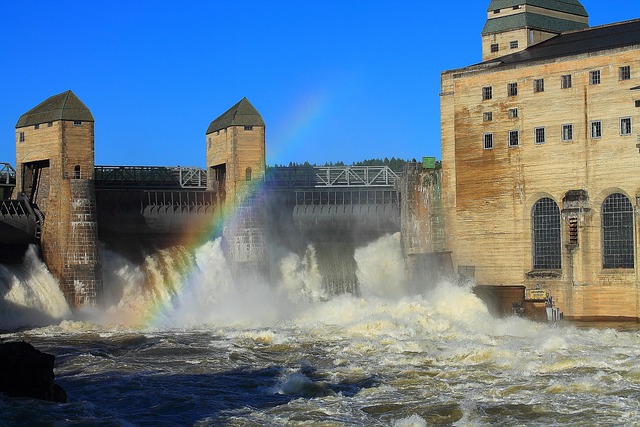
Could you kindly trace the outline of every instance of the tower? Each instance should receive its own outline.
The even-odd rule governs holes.
[[[265,141],[265,124],[260,114],[245,97],[216,119],[211,122],[206,132],[207,148],[206,152],[208,181],[209,188],[218,190],[223,200],[232,203],[240,203],[245,194],[256,181],[263,181],[266,166]]]
[[[207,179],[209,188],[217,191],[219,200],[223,207],[223,237],[226,253],[236,277],[243,281],[254,282],[266,277],[265,227],[263,199],[259,197],[264,179],[266,166],[265,141],[265,124],[259,113],[247,99],[243,98],[218,118],[211,122],[206,132]]]
[[[102,289],[101,271],[97,243],[97,230],[94,179],[94,120],[90,111],[72,91],[66,91],[47,99],[21,116],[16,125],[16,189],[27,196],[30,202],[45,215],[41,238],[41,247],[44,260],[52,274],[60,281],[60,286],[70,306],[77,308],[83,305],[96,303]]]
[[[524,50],[528,47],[553,37],[563,32],[581,29],[588,27],[588,14],[579,0],[492,0],[487,10],[487,20],[482,31],[482,57],[484,61]]]

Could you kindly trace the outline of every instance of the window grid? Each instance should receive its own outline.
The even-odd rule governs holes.
[[[591,138],[595,139],[603,137],[602,136],[602,122],[600,121],[592,121],[591,124]]]
[[[519,131],[517,130],[510,130],[509,133],[509,142],[508,140],[509,147],[517,147],[519,144]]]
[[[630,201],[625,195],[618,193],[614,193],[605,199],[602,206],[602,226],[603,268],[634,268],[634,263],[633,208]]]
[[[508,117],[511,118],[518,118],[518,110],[517,108],[513,108],[508,110]]]
[[[538,127],[540,128],[535,128],[534,133],[535,131],[535,143],[538,144],[544,144],[545,142],[545,128],[543,127]]]
[[[621,66],[623,67],[619,67],[619,80],[628,80],[631,78],[630,71],[630,66]]]
[[[562,75],[561,78],[561,88],[564,89],[571,88],[572,86],[572,82],[571,75]]]
[[[532,210],[533,252],[533,269],[561,269],[561,238],[560,211],[558,206],[555,201],[549,198],[541,198],[534,206]]]
[[[535,79],[533,83],[534,89],[534,93],[543,92],[544,92],[544,79]]]
[[[600,84],[600,70],[592,70],[594,71],[590,71],[589,78],[590,85],[595,85]]]
[[[510,49],[517,49],[518,47],[518,41],[516,40],[514,41],[510,41]]]
[[[483,87],[482,90],[482,99],[484,100],[488,100],[492,99],[492,87],[490,86],[488,87]]]
[[[571,124],[565,124],[563,125],[562,126],[562,140],[566,142],[568,141],[572,141],[573,137],[573,125]]]
[[[621,118],[620,121],[620,135],[630,135],[632,132],[632,124],[630,116],[625,118]]]
[[[484,143],[483,147],[486,151],[487,150],[493,149],[493,133],[485,133],[484,136]]]
[[[498,44],[491,44],[491,52],[493,53],[498,52],[499,49]],[[496,13],[495,10],[494,13]],[[496,12],[499,13],[499,12],[500,11]]]
[[[517,96],[518,94],[518,88],[517,83],[509,83],[507,86],[508,97],[509,96]]]
[[[487,122],[488,121],[492,121],[492,112],[484,112],[483,115],[483,121]]]

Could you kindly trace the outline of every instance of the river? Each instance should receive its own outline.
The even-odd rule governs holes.
[[[277,286],[233,284],[218,241],[210,242],[191,254],[178,248],[148,258],[142,266],[133,265],[104,249],[105,307],[72,314],[46,269],[31,250],[22,266],[0,266],[0,283],[5,301],[0,307],[0,326],[15,331],[2,333],[1,340],[25,340],[56,357],[56,380],[67,392],[69,400],[65,405],[0,396],[0,415],[3,425],[102,426],[162,425],[237,426],[335,426],[636,425],[640,420],[640,337],[635,324],[607,324],[537,323],[515,317],[495,320],[469,288],[446,282],[428,284],[419,292],[404,290],[399,235],[386,236],[356,252],[360,294],[329,295],[323,288],[311,246],[306,254],[285,256],[280,265],[282,279]]]

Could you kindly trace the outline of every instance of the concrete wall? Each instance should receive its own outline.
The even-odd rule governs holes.
[[[640,155],[636,147],[640,113],[634,102],[640,99],[640,91],[630,89],[640,84],[640,48],[636,47],[497,69],[463,69],[442,73],[441,108],[444,206],[448,235],[447,247],[453,251],[455,268],[473,267],[478,284],[544,286],[550,289],[559,307],[570,317],[639,317],[637,243],[635,269],[602,269],[601,205],[607,196],[614,193],[626,194],[637,211],[640,188]],[[563,198],[570,190],[584,190],[588,195],[587,203],[579,217],[577,247],[568,250],[568,216],[563,213],[562,228],[563,257],[561,271],[554,277],[535,274],[532,267],[532,243],[531,214],[533,205],[542,197],[550,197],[564,210]],[[620,119],[624,117],[631,117],[634,129],[631,135],[620,135]],[[590,138],[590,122],[602,120],[602,138]],[[573,139],[564,142],[561,136],[563,124],[573,124]],[[519,146],[508,147],[508,135],[510,130],[519,130]],[[546,139],[543,144],[535,144],[534,130],[544,126]],[[620,66],[631,66],[631,80],[619,80]],[[494,149],[483,149],[484,133],[493,133]],[[593,86],[589,81],[589,72],[599,69],[601,83]],[[507,83],[518,83],[518,96],[507,96]],[[561,75],[571,75],[572,88],[561,89]],[[492,86],[493,99],[482,100],[482,87]],[[534,93],[534,79],[544,79],[544,92]],[[518,118],[509,118],[508,109],[518,108]],[[483,121],[484,112],[492,112],[493,121]],[[640,227],[636,214],[636,244]]]

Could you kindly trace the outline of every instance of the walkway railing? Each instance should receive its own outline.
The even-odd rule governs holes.
[[[330,166],[326,167],[288,167],[268,168],[266,176],[267,186],[274,188],[291,188],[312,187],[316,188],[353,187],[393,187],[399,179],[399,175],[387,166]]]
[[[181,167],[131,166],[95,166],[95,183],[97,188],[126,188],[131,187],[154,188],[180,188],[199,189],[206,188],[207,183],[206,170],[196,167]]]

